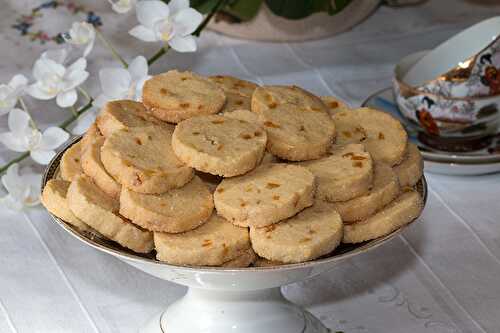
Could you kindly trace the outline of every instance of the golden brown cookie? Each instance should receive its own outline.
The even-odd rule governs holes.
[[[67,194],[68,205],[75,216],[94,229],[106,237],[136,252],[143,253],[149,253],[153,248],[153,240],[152,233],[144,230],[136,226],[125,219],[118,214],[119,206],[119,202],[106,194],[102,191],[93,183],[89,177],[82,175],[71,182]]]
[[[88,225],[75,216],[69,208],[66,197],[68,188],[71,182],[63,180],[51,179],[46,184],[42,192],[41,201],[45,208],[51,213],[66,222],[72,225],[83,232],[91,229]]]
[[[389,203],[395,198],[397,197],[400,191],[399,183],[396,175],[390,167],[384,164],[376,163],[374,169],[373,186],[370,191],[365,194],[347,201],[339,202],[335,202],[335,207],[341,216],[344,223],[365,219]]]
[[[417,146],[411,143],[408,143],[407,152],[404,160],[393,168],[395,172],[398,177],[401,188],[407,186],[412,187],[419,181],[423,174],[424,163],[420,152]]]
[[[267,134],[259,125],[218,115],[210,115],[191,118],[183,121],[176,126],[172,139],[172,147],[178,159],[197,170],[226,177],[231,177],[243,174],[253,169],[261,161],[267,142]]]
[[[70,181],[78,176],[83,173],[81,165],[82,146],[81,142],[76,142],[78,143],[73,144],[70,148],[65,151],[60,161],[59,168],[61,177],[63,180]]]
[[[353,224],[345,225],[344,230],[343,243],[358,243],[384,236],[411,222],[420,215],[423,208],[423,202],[418,192],[412,190],[402,194],[396,199],[376,214],[366,219]]]
[[[206,222],[211,215],[214,207],[212,196],[205,184],[198,177],[194,177],[189,183],[178,189],[172,189],[161,194],[145,194],[134,192],[124,187],[122,189],[120,197],[120,214],[129,219],[134,223],[150,231],[176,233],[188,231],[193,229]]]
[[[173,188],[181,187],[193,178],[193,170],[176,158],[171,146],[172,132],[166,128],[155,126],[150,127],[134,128],[116,131],[106,139],[101,149],[101,160],[108,173],[122,185],[135,192],[157,194],[165,192]]]
[[[235,224],[241,226],[250,226],[261,227],[275,223],[294,215],[306,207],[312,206],[315,187],[315,182],[313,174],[305,168],[296,165],[280,164],[264,164],[251,172],[239,177],[224,179],[217,188],[214,194],[214,201],[218,214]]]
[[[248,229],[235,226],[214,213],[211,218],[205,223],[196,229],[186,232],[178,234],[158,233],[154,232],[154,240],[157,253],[157,259],[163,261],[173,264],[182,265],[196,265],[219,266],[238,257],[244,251],[250,248]]]
[[[319,97],[316,96],[306,90],[296,86],[264,86],[256,88],[252,97],[251,111],[260,113],[264,110],[291,105],[303,111],[311,111],[327,113],[327,108]]]
[[[143,89],[143,102],[153,115],[162,120],[173,123],[178,123],[183,120],[196,116],[202,115],[215,114],[221,110],[226,100],[224,91],[211,81],[194,73],[188,72],[180,72],[176,70],[172,70],[167,72],[153,77],[145,82]]]
[[[343,223],[339,215],[332,204],[319,200],[317,200],[313,206],[305,209],[296,215],[279,223],[262,228],[250,227],[250,236],[253,249],[260,256],[272,261],[277,261],[285,263],[297,263],[312,260],[331,252],[339,245],[343,235]]]
[[[337,131],[336,143],[340,144],[355,143],[363,143],[368,151],[376,162],[380,162],[388,164],[392,166],[401,162],[405,155],[408,138],[405,130],[399,121],[390,115],[384,112],[367,108],[360,108],[336,113],[333,117]]]
[[[364,194],[368,192],[372,186],[373,176],[373,165],[371,155],[364,151],[364,146],[360,144],[349,144],[342,147],[337,147],[332,151],[330,156],[311,161],[302,162],[298,164],[304,166],[316,176],[318,187],[316,193],[316,197],[331,202],[349,200]]]

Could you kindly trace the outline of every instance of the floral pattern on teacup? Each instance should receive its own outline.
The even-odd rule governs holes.
[[[478,54],[471,58],[465,60],[453,69],[436,79],[416,88],[419,91],[446,97],[458,98],[469,97],[482,97],[500,95],[500,36]]]

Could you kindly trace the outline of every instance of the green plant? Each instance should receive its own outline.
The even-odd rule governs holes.
[[[222,10],[223,13],[233,18],[233,21],[247,21],[253,18],[259,12],[261,5],[266,5],[275,15],[290,19],[301,19],[318,12],[325,12],[330,15],[334,15],[344,9],[352,0],[229,0]],[[208,13],[213,9],[217,2],[216,0],[191,0],[191,6],[203,13]]]

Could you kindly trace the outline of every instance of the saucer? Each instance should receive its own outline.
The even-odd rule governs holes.
[[[461,153],[442,151],[432,147],[421,141],[415,128],[401,113],[398,107],[393,94],[393,89],[389,87],[376,92],[367,98],[362,104],[363,107],[369,107],[381,110],[389,113],[401,121],[408,133],[409,140],[418,146],[426,163],[426,171],[443,174],[464,175],[479,175],[489,173],[500,172],[500,134],[499,130],[488,145],[481,149],[473,151]]]

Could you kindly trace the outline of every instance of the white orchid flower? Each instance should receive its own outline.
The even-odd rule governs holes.
[[[161,41],[168,44],[172,48],[179,52],[192,52],[196,51],[196,43],[195,38],[191,35],[196,29],[202,21],[203,17],[199,12],[194,9],[189,7],[189,0],[172,0],[168,5],[161,1],[155,0],[139,1],[136,6],[137,14],[137,18],[140,24],[129,31],[131,35],[141,40],[148,42],[154,42]]]
[[[19,109],[14,109],[9,113],[8,122],[9,132],[0,133],[0,142],[4,144],[8,149],[18,152],[30,152],[30,155],[35,162],[45,165],[50,161],[55,154],[55,149],[69,139],[69,133],[58,127],[49,127],[42,133],[35,128],[31,127],[30,122],[30,116],[25,112]]]
[[[102,94],[97,97],[93,104],[101,108],[107,101],[121,99],[129,99],[139,101],[141,100],[142,92],[142,88],[146,80],[150,78],[148,74],[148,66],[146,58],[142,56],[138,56],[131,61],[127,69],[121,68],[104,68],[99,71],[100,82],[102,90]]]
[[[78,117],[73,128],[71,130],[71,134],[76,135],[80,135],[84,134],[87,130],[94,122],[96,118],[98,113],[98,109],[96,108],[91,108],[91,109],[87,111]]]
[[[128,12],[135,6],[136,0],[108,0],[112,6],[112,9],[116,12],[120,14],[123,14]]]
[[[11,79],[8,84],[0,84],[0,116],[8,113],[15,107],[17,103],[19,98],[24,93],[27,86],[28,80],[24,75],[18,74]]]
[[[40,204],[40,191],[41,175],[34,173],[28,168],[24,168],[20,174],[18,164],[13,164],[7,169],[6,173],[2,176],[1,181],[8,193],[8,194],[0,198],[0,203],[9,209],[16,211],[21,211],[25,208],[34,206]]]
[[[96,36],[96,32],[94,26],[84,21],[82,22],[73,22],[71,29],[67,33],[63,34],[64,40],[69,44],[74,45],[80,47],[85,47],[83,53],[83,57],[87,57],[87,56],[91,51],[94,45]]]
[[[77,100],[77,93],[76,88],[84,82],[88,78],[89,74],[86,70],[87,62],[85,58],[80,58],[66,68],[63,64],[67,56],[67,51],[63,49],[60,50],[48,51],[42,54],[40,58],[35,62],[33,70],[33,75],[36,81],[27,88],[27,92],[34,98],[42,100],[49,100],[55,97],[57,105],[63,108],[73,106]]]

